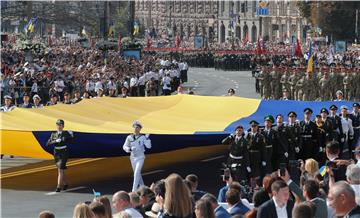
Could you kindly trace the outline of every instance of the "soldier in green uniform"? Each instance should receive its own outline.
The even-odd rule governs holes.
[[[68,186],[65,180],[65,177],[64,170],[67,169],[66,164],[67,161],[69,156],[68,149],[69,144],[73,139],[74,137],[72,132],[70,131],[64,131],[64,121],[60,119],[56,122],[57,127],[57,131],[52,133],[48,141],[47,142],[47,146],[54,146],[54,157],[55,163],[58,169],[58,176],[56,192],[60,192],[62,188],[62,190],[66,190]]]
[[[261,173],[261,169],[262,167],[266,167],[267,164],[265,158],[265,139],[263,135],[258,131],[259,126],[259,123],[253,120],[251,121],[250,122],[251,128],[246,137],[246,138],[249,143],[249,147],[248,147],[250,162],[251,174],[251,178],[256,180],[257,181],[261,180],[260,179]]]
[[[229,149],[230,151],[228,161],[228,165],[232,171],[232,175],[234,176],[235,181],[247,181],[247,173],[250,173],[251,171],[250,165],[248,148],[249,144],[247,140],[245,139],[244,135],[244,131],[242,126],[237,126],[235,130],[235,134],[232,134],[222,140],[222,144],[229,145]]]
[[[290,89],[290,98],[294,100],[297,100],[296,85],[297,81],[297,77],[296,70],[293,71],[293,72],[288,78],[287,82],[290,88],[289,91]]]

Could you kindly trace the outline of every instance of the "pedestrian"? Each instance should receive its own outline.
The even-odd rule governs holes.
[[[65,190],[68,188],[68,184],[66,183],[65,176],[65,169],[68,169],[67,168],[66,164],[69,157],[69,151],[68,147],[71,142],[74,138],[73,132],[71,131],[64,131],[64,120],[60,119],[56,122],[57,131],[52,133],[47,143],[47,146],[54,146],[54,157],[55,163],[58,169],[58,174],[57,187],[55,191],[56,192],[60,192],[61,190]]]
[[[134,175],[134,179],[132,188],[132,192],[136,191],[139,185],[144,185],[144,183],[141,174],[141,170],[143,166],[145,158],[145,154],[144,153],[146,148],[150,149],[151,147],[151,141],[149,138],[149,134],[144,135],[140,133],[140,132],[143,127],[141,123],[137,121],[135,121],[132,126],[134,129],[134,133],[129,135],[126,139],[123,146],[123,150],[128,153],[131,153],[130,158],[131,163]]]

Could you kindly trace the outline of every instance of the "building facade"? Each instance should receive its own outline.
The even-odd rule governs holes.
[[[218,13],[218,1],[201,1],[197,0],[191,1],[160,1],[156,0],[152,1],[144,0],[135,0],[135,17],[143,24],[146,29],[151,30],[153,27],[159,33],[170,32],[173,37],[177,35],[181,37],[190,38],[196,35],[200,35],[204,36],[208,39],[217,41],[218,37],[218,21],[217,17]]]
[[[296,4],[296,1],[282,0],[267,1],[262,3],[259,0],[253,1],[242,0],[238,1],[219,0],[209,1],[157,1],[136,0],[135,6],[136,16],[145,27],[149,29],[154,27],[158,32],[171,30],[174,34],[184,37],[191,37],[197,35],[203,35],[212,41],[225,42],[231,39],[237,39],[242,40],[246,38],[251,42],[256,41],[260,37],[274,41],[287,42],[297,38],[303,40],[306,36],[305,32],[306,20],[302,18]],[[258,15],[257,10],[261,4],[266,7],[268,11],[268,15]]]

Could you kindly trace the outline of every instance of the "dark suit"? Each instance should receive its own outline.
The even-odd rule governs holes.
[[[257,216],[257,218],[284,218],[282,217],[278,217],[277,214],[274,201],[272,200],[274,199],[270,199],[270,200],[261,205],[258,209]],[[286,207],[288,218],[291,218],[292,216],[292,210],[294,206],[294,202],[289,200]]]
[[[217,207],[214,211],[215,215],[216,218],[229,218],[232,216],[227,212],[226,208],[225,210],[222,206]]]
[[[231,216],[238,215],[238,214],[245,215],[245,212],[246,214],[249,210],[250,209],[246,207],[241,201],[241,199],[239,203],[238,201],[237,205],[236,203],[232,209],[231,207],[230,214]]]

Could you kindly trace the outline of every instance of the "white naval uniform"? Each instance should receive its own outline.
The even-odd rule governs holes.
[[[144,185],[144,183],[141,174],[141,170],[143,166],[145,157],[144,153],[145,151],[145,147],[149,149],[151,148],[151,140],[147,137],[144,135],[140,135],[136,136],[132,134],[128,136],[127,137],[123,146],[123,150],[128,153],[131,153],[130,158],[131,163],[134,174],[134,179],[133,183],[132,192],[136,191],[139,185]]]

